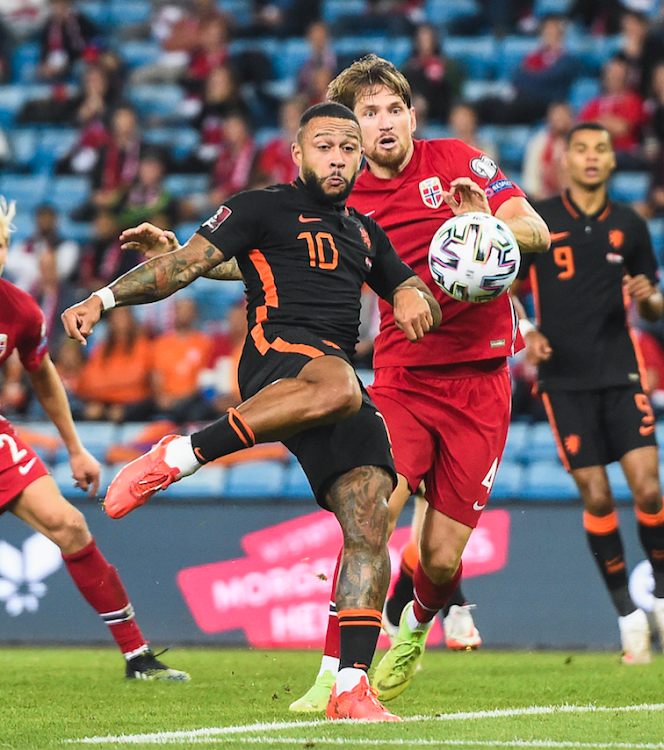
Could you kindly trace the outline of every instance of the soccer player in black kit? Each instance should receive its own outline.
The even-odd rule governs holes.
[[[538,384],[557,443],[561,460],[576,482],[584,504],[584,524],[588,541],[616,610],[625,664],[650,663],[650,633],[646,613],[635,605],[628,590],[628,579],[617,515],[605,466],[619,460],[633,495],[640,539],[654,573],[654,612],[660,636],[664,636],[664,518],[653,413],[641,379],[638,354],[627,324],[625,297],[632,298],[641,317],[653,322],[662,316],[664,301],[658,285],[657,265],[646,223],[632,208],[609,200],[606,185],[616,163],[610,135],[599,123],[581,123],[570,130],[565,156],[570,188],[561,195],[534,205],[550,229],[552,246],[547,254],[523,256],[519,278],[530,275],[539,330],[526,320],[520,321],[528,360],[538,365]]]
[[[388,499],[397,481],[385,424],[348,361],[358,338],[361,288],[365,282],[394,306],[395,320],[413,343],[440,322],[440,308],[424,283],[399,258],[382,229],[370,218],[344,206],[362,162],[361,130],[354,114],[341,104],[322,103],[304,112],[293,154],[300,175],[294,183],[233,195],[181,248],[145,262],[62,315],[67,334],[84,344],[104,310],[116,305],[139,304],[163,298],[204,274],[229,278],[229,264],[235,264],[246,285],[249,330],[239,367],[239,380],[243,403],[209,426],[188,437],[166,436],[148,453],[122,469],[109,488],[104,505],[109,515],[119,518],[145,502],[150,496],[210,461],[259,442],[282,440],[303,465],[319,504],[335,513],[344,533],[343,563],[337,590],[341,636],[340,671],[327,708],[327,717],[390,721],[400,721],[380,704],[366,678],[380,630],[382,608],[389,580],[387,545]]]

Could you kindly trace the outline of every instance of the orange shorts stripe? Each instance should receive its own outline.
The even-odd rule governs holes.
[[[645,513],[635,506],[635,514],[638,522],[644,526],[653,527],[664,524],[664,506],[658,513],[652,514]]]
[[[586,531],[593,534],[600,535],[607,535],[618,530],[619,524],[617,511],[614,511],[606,516],[600,517],[594,516],[584,510],[583,519],[583,524]]]
[[[402,550],[401,569],[412,578],[419,561],[419,553],[418,544],[411,539]]]
[[[304,344],[295,344],[287,342],[280,337],[278,337],[271,343],[266,340],[264,333],[263,328],[261,323],[257,323],[251,330],[251,334],[257,349],[263,357],[270,349],[284,353],[296,353],[304,355],[313,359],[326,355],[324,352],[312,346]]]
[[[565,469],[570,472],[571,468],[563,447],[562,441],[558,430],[550,400],[546,393],[542,393],[541,397],[556,444],[558,453],[561,461]]]

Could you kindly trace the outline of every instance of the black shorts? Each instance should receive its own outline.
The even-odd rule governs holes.
[[[311,428],[283,441],[287,448],[296,456],[306,474],[319,506],[329,510],[324,497],[334,479],[359,466],[377,466],[387,470],[396,486],[396,473],[387,428],[381,415],[358,378],[362,393],[362,406],[356,414],[334,424]],[[239,365],[238,377],[241,395],[244,401],[274,381],[284,378],[295,378],[306,364],[319,356],[332,355],[349,362],[347,355],[332,343],[323,341],[303,329],[264,326],[264,338],[260,341],[261,351],[250,334],[245,345]]]
[[[542,394],[562,462],[568,470],[600,465],[604,466],[620,459],[628,452],[638,448],[657,445],[655,435],[655,420],[649,400],[638,385],[627,385],[589,391],[553,391]]]

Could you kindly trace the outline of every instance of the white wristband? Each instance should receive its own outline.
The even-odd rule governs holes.
[[[523,318],[519,320],[519,330],[521,334],[524,338],[529,333],[537,330],[536,326],[527,319]]]
[[[98,296],[102,303],[102,307],[103,311],[110,310],[116,306],[116,301],[114,295],[112,291],[109,287],[105,287],[93,292],[91,296]]]

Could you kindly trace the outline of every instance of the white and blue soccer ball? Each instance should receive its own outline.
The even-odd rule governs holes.
[[[456,300],[477,303],[493,300],[505,292],[516,278],[520,264],[520,253],[516,237],[504,222],[488,213],[474,212],[458,215],[448,220],[438,229],[431,241],[428,255],[429,267],[433,278],[445,293]]]

